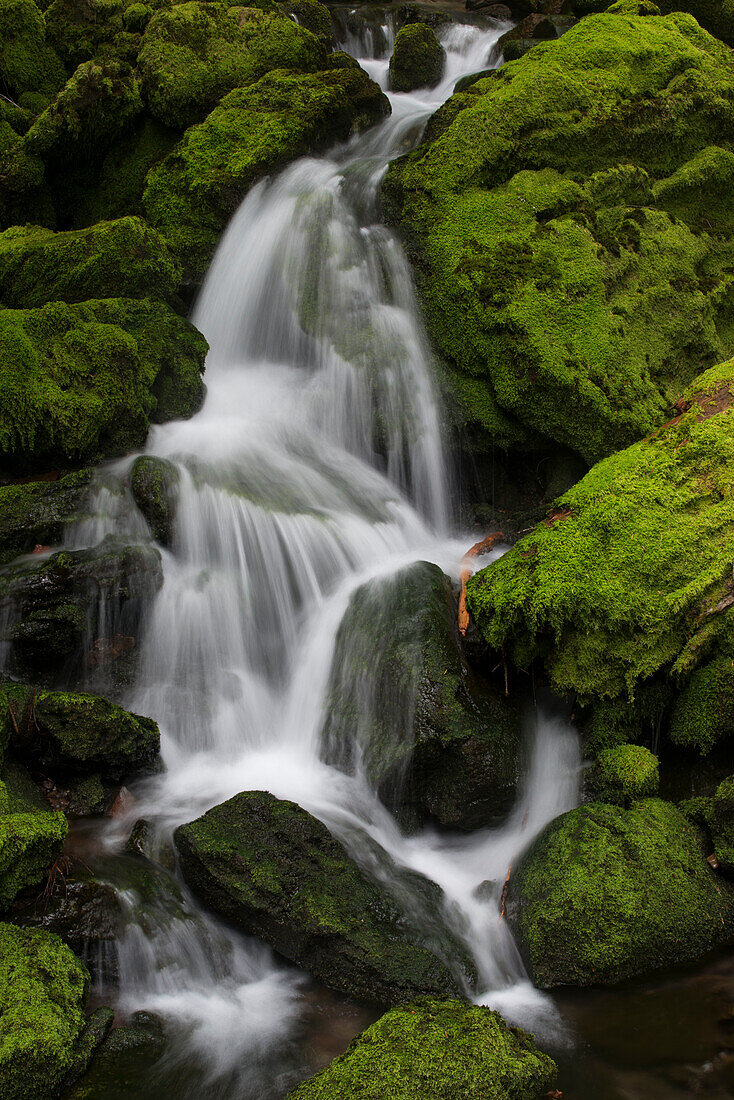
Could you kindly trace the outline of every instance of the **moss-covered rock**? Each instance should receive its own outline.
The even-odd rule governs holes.
[[[710,370],[695,381],[679,408],[686,409],[651,437],[598,463],[577,485],[559,499],[549,517],[501,559],[474,575],[468,584],[467,603],[485,640],[495,649],[503,649],[522,668],[535,657],[542,659],[554,687],[562,692],[576,692],[584,702],[620,698],[631,702],[651,678],[669,676],[677,684],[716,647],[730,648],[733,623],[729,609],[734,553],[734,415],[731,410],[734,361]]]
[[[139,47],[139,34],[142,28],[135,20],[135,14],[126,20],[127,9],[137,6],[128,0],[53,0],[46,8],[45,17],[48,38],[71,73],[81,64],[94,59],[123,60],[133,61]]]
[[[23,887],[39,885],[47,871],[61,852],[68,828],[64,813],[45,811],[12,812],[5,794],[4,784],[0,784],[2,788],[0,803],[0,911],[5,911]]]
[[[422,943],[420,936],[384,889],[377,888],[363,873],[325,826],[295,803],[279,800],[266,792],[244,792],[176,830],[174,837],[184,880],[209,908],[270,944],[276,951],[307,969],[319,981],[332,988],[372,1000],[393,1003],[421,993],[454,996],[461,990],[447,965]]]
[[[362,1100],[463,1100],[480,1096],[485,1100],[532,1100],[545,1095],[556,1077],[556,1066],[550,1057],[538,1051],[530,1034],[507,1025],[496,1011],[458,1001],[440,1001],[423,998],[392,1009],[353,1040],[346,1052],[324,1070],[292,1091],[287,1100],[340,1100],[347,1097],[358,1097]]]
[[[32,216],[31,211],[35,211],[35,219],[39,219],[39,210],[45,208],[52,218],[52,207],[44,186],[44,165],[40,158],[32,155],[26,150],[23,137],[6,118],[0,118],[0,226],[4,227],[18,221],[27,221]]]
[[[162,545],[169,546],[173,540],[177,500],[177,491],[180,477],[179,472],[174,464],[158,457],[146,455],[135,460],[131,472],[131,491],[136,503],[143,514],[153,535]]]
[[[323,733],[326,757],[346,769],[358,763],[386,803],[407,824],[430,816],[448,827],[476,828],[502,819],[513,802],[523,762],[520,722],[516,709],[491,691],[466,665],[459,648],[456,610],[449,581],[437,566],[419,562],[388,579],[361,586],[353,596],[338,632],[329,688],[328,716]]]
[[[379,88],[361,69],[343,68],[305,76],[281,71],[271,72],[251,86],[230,92],[201,124],[190,128],[175,151],[149,174],[143,203],[151,223],[165,236],[191,282],[201,280],[224,227],[246,192],[257,180],[300,155],[318,150],[389,114],[389,103]]]
[[[331,13],[328,7],[319,0],[288,0],[280,6],[301,26],[313,33],[327,50],[333,49],[336,45]]]
[[[100,1007],[90,1014],[85,1023],[84,1027],[75,1044],[73,1056],[64,1080],[64,1085],[74,1083],[86,1072],[96,1051],[104,1041],[112,1028],[114,1021],[114,1013],[112,1009],[105,1007]]]
[[[441,79],[445,66],[446,54],[434,31],[424,23],[411,23],[401,28],[396,37],[393,51],[390,61],[390,78],[393,91],[400,92],[409,92],[421,87],[434,87]]]
[[[26,92],[35,92],[50,96],[54,95],[63,85],[65,78],[63,66],[54,51],[46,42],[46,30],[43,14],[32,0],[0,0],[0,81],[6,93],[16,98]]]
[[[734,891],[708,866],[700,832],[671,804],[653,799],[637,801],[627,810],[600,803],[587,804],[556,819],[541,834],[511,874],[507,909],[534,982],[544,988],[560,985],[609,984],[665,966],[691,961],[730,938],[734,924]]]
[[[80,464],[140,447],[146,439],[149,422],[189,416],[198,410],[203,399],[201,373],[207,346],[201,334],[164,304],[148,300],[110,299],[71,305],[55,302],[34,310],[0,310],[0,373],[4,397],[0,418],[0,465],[19,471]]]
[[[32,308],[54,301],[80,302],[92,299],[121,297],[173,300],[180,278],[180,269],[169,253],[164,241],[159,234],[138,217],[127,217],[119,220],[99,223],[87,229],[58,233],[36,226],[13,227],[0,235],[0,302],[11,308]]]
[[[734,45],[734,3],[730,0],[653,0],[620,0],[610,5],[607,0],[574,0],[574,9],[577,14],[582,15],[604,11],[646,14],[668,14],[672,12],[689,12],[706,29],[718,38],[730,45]]]
[[[65,1095],[64,1100],[99,1100],[103,1097],[134,1097],[142,1095],[149,1086],[151,1072],[164,1053],[166,1045],[163,1024],[159,1018],[149,1013],[140,1011],[132,1014],[125,1026],[114,1028],[98,1049],[86,1073]]]
[[[89,489],[92,476],[92,470],[82,470],[56,479],[0,487],[0,565],[6,564],[16,557],[33,551],[35,547],[62,543],[66,529],[89,515]]]
[[[676,699],[670,719],[669,736],[674,743],[682,747],[694,749],[705,755],[722,739],[734,733],[734,662],[731,656],[721,654],[715,657],[694,671]]]
[[[4,1100],[45,1100],[56,1093],[73,1062],[75,1046],[84,1026],[83,1009],[89,977],[84,966],[58,937],[39,930],[20,929],[3,923],[0,927],[0,1075]]]
[[[671,399],[697,372],[734,352],[731,291],[730,167],[734,136],[734,56],[687,15],[640,17],[604,14],[584,19],[559,39],[537,45],[530,53],[453,96],[430,121],[423,146],[391,166],[385,185],[386,212],[405,234],[415,265],[429,329],[447,366],[446,379],[462,423],[476,435],[475,447],[538,448],[540,437],[562,444],[591,462],[643,436],[664,421]]]
[[[190,0],[157,12],[147,26],[138,60],[144,95],[152,114],[167,126],[183,129],[204,119],[226,93],[254,82],[274,68],[308,72],[324,68],[325,56],[323,48],[314,35],[278,11],[266,12],[250,7],[235,7]]]
[[[734,776],[730,776],[719,785],[709,805],[707,815],[707,821],[711,834],[717,859],[722,870],[729,873],[734,874]]]
[[[659,763],[657,757],[641,745],[625,744],[603,750],[599,754],[589,777],[588,785],[593,797],[602,802],[624,806],[628,806],[638,799],[657,795],[659,788]]]

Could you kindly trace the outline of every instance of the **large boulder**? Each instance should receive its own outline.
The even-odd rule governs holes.
[[[384,189],[387,216],[403,232],[413,259],[429,330],[444,362],[459,421],[473,434],[476,454],[491,453],[491,448],[538,449],[553,440],[591,462],[642,437],[664,421],[672,398],[702,369],[734,353],[729,282],[732,248],[730,195],[734,158],[734,55],[686,14],[664,17],[603,14],[584,19],[559,39],[537,45],[531,52],[453,96],[430,121],[422,146],[390,166]]]
[[[730,938],[734,929],[734,889],[708,865],[700,831],[672,804],[653,799],[639,800],[626,810],[603,803],[591,803],[565,814],[546,827],[512,872],[506,908],[533,981],[543,988],[564,985],[610,984],[666,966],[693,961]]]
[[[88,984],[88,975],[84,966],[58,937],[40,930],[21,929],[7,924],[0,924],[0,1074],[3,1100],[44,1100],[56,1094],[74,1061],[76,1044],[84,1027],[84,1005]]]
[[[328,715],[323,731],[324,757],[351,771],[357,761],[383,800],[406,824],[430,817],[449,827],[473,828],[499,821],[511,807],[524,763],[520,722],[516,707],[496,695],[468,668],[459,646],[456,609],[449,580],[436,565],[419,562],[386,579],[368,583],[356,591],[339,628],[328,690]]]
[[[425,934],[421,937],[387,892],[369,880],[325,826],[295,803],[280,800],[265,792],[244,792],[176,830],[174,837],[184,881],[210,909],[268,943],[282,955],[308,970],[317,980],[334,989],[374,1001],[394,1003],[425,992],[450,997],[460,993],[460,985],[445,962],[425,946]],[[420,882],[430,900],[428,879]]]
[[[271,72],[254,84],[230,92],[202,123],[188,129],[180,145],[149,174],[143,203],[150,222],[164,235],[190,281],[201,281],[226,223],[250,187],[259,179],[302,154],[316,152],[389,114],[389,102],[377,85],[360,69],[351,67],[304,75],[282,71]]]
[[[223,4],[190,1],[157,11],[146,27],[138,60],[143,92],[152,114],[168,126],[183,129],[204,119],[226,93],[254,82],[273,69],[309,72],[325,68],[325,51],[314,35],[277,10],[265,12],[253,7],[229,7]]]
[[[507,1025],[498,1013],[460,1001],[442,1001],[423,998],[391,1009],[352,1041],[347,1051],[320,1073],[290,1092],[288,1100],[335,1100],[354,1096],[364,1100],[458,1100],[465,1097],[480,1097],[484,1100],[535,1100],[550,1093],[557,1071],[553,1059],[537,1050],[531,1034]]]
[[[204,390],[201,378],[207,346],[203,337],[186,321],[162,303],[149,300],[107,299],[72,305],[56,302],[31,310],[0,310],[0,376],[5,397],[0,414],[0,467],[19,472],[79,464],[121,454],[144,444],[150,422],[194,415],[202,403]]]
[[[617,0],[616,4],[610,5],[608,0],[574,0],[573,7],[578,16],[610,9],[617,10],[622,6],[653,10],[654,14],[668,14],[672,12],[689,12],[705,28],[730,46],[734,45],[734,3],[730,0],[654,0],[654,4],[649,0]]]
[[[400,92],[409,92],[421,87],[434,87],[441,79],[445,66],[446,54],[433,29],[422,23],[409,23],[398,32],[390,62],[390,78],[393,91]]]
[[[180,269],[168,252],[165,242],[157,232],[136,216],[100,223],[83,230],[55,233],[37,226],[16,226],[0,234],[0,301],[4,306],[14,308],[31,308],[55,301],[78,302],[103,298],[154,298],[164,300],[174,299],[180,276]]]
[[[0,79],[4,92],[16,98],[30,91],[48,96],[54,95],[64,83],[65,75],[60,59],[46,41],[46,31],[43,13],[32,0],[0,0]]]
[[[0,565],[4,565],[21,555],[30,553],[37,547],[62,543],[67,529],[89,516],[91,504],[90,497],[91,470],[87,469],[65,475],[56,479],[9,485],[0,487]]]

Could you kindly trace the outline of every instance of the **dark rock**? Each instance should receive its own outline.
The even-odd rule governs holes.
[[[165,1051],[166,1043],[162,1021],[155,1015],[141,1011],[133,1014],[126,1026],[113,1029],[98,1049],[85,1075],[65,1095],[64,1100],[97,1100],[109,1096],[136,1096],[142,1094],[150,1082],[150,1074]]]
[[[72,1061],[63,1083],[63,1087],[67,1088],[79,1079],[86,1071],[97,1049],[106,1038],[112,1028],[114,1020],[114,1013],[112,1009],[105,1007],[100,1007],[90,1015],[82,1032],[75,1045]]]
[[[4,565],[20,555],[30,553],[38,545],[51,545],[61,543],[67,528],[78,522],[89,513],[89,489],[92,473],[90,469],[60,477],[61,478],[0,487],[0,565]]]
[[[135,460],[131,473],[131,490],[136,503],[143,514],[155,538],[164,546],[170,546],[173,540],[177,498],[177,490],[180,478],[179,471],[172,463],[154,456],[145,455]]]
[[[410,23],[403,27],[397,34],[390,64],[390,75],[392,90],[399,92],[408,92],[421,87],[433,87],[439,83],[445,68],[446,54],[434,31],[424,23]]]

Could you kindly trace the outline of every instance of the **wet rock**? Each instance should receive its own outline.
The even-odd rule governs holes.
[[[734,776],[730,776],[719,785],[709,805],[707,816],[707,822],[709,826],[719,866],[725,873],[734,874]]]
[[[508,1026],[498,1013],[459,1001],[441,1001],[424,998],[393,1008],[353,1040],[346,1052],[320,1073],[290,1092],[288,1100],[331,1100],[355,1096],[369,1100],[398,1097],[413,1100],[452,1100],[464,1096],[480,1096],[489,1100],[535,1100],[553,1085],[558,1069],[551,1058],[537,1050],[531,1034]]]
[[[67,834],[68,824],[63,813],[52,812],[48,806],[43,810],[30,810],[16,811],[6,791],[4,783],[0,783],[0,911],[5,911],[23,888],[39,886],[48,870],[60,854]]]
[[[396,36],[394,48],[390,63],[390,75],[392,90],[398,92],[409,92],[421,87],[433,87],[440,82],[445,66],[446,54],[434,31],[424,23],[412,23],[403,27]]]
[[[141,1011],[133,1014],[126,1026],[114,1028],[96,1052],[87,1072],[65,1096],[65,1100],[95,1100],[108,1095],[138,1097],[150,1083],[150,1074],[165,1051],[166,1042],[162,1021],[153,1014]]]
[[[385,803],[406,823],[432,817],[447,826],[470,829],[501,820],[512,804],[524,761],[520,719],[516,707],[498,696],[467,667],[459,646],[456,611],[449,580],[434,564],[418,563],[389,578],[363,586],[353,596],[338,633],[328,692],[328,716],[323,730],[324,756],[346,769],[355,767],[357,759]]]
[[[319,0],[289,0],[283,7],[295,19],[299,25],[304,27],[317,37],[326,50],[334,49],[336,44],[332,22],[332,17],[328,7]]]
[[[671,803],[646,798],[626,810],[600,803],[588,804],[563,815],[547,826],[511,874],[506,910],[532,978],[540,986],[610,984],[666,966],[693,961],[729,939],[734,929],[734,889],[709,867],[701,834]]]
[[[658,758],[643,746],[635,745],[621,745],[601,751],[587,779],[587,787],[592,798],[611,804],[628,806],[637,799],[658,795],[659,785]]]
[[[0,1001],[3,1007],[0,1035],[0,1073],[2,1080],[3,1097],[7,1100],[47,1100],[59,1087],[73,1062],[76,1044],[84,1026],[83,1008],[88,984],[88,975],[83,965],[57,937],[40,930],[22,929],[6,924],[0,924]]]
[[[30,553],[38,545],[49,545],[61,543],[67,529],[89,514],[89,488],[92,476],[92,470],[84,470],[55,479],[0,487],[0,566],[21,555]]]
[[[154,537],[164,546],[170,546],[173,540],[177,500],[177,491],[180,478],[179,472],[173,463],[156,457],[145,455],[135,460],[131,473],[131,488],[134,499],[144,516]]]
[[[91,1014],[87,1020],[83,1030],[75,1045],[72,1061],[64,1080],[64,1087],[68,1087],[79,1079],[86,1071],[97,1049],[105,1039],[111,1030],[114,1020],[114,1013],[110,1008],[100,1007]]]
[[[448,996],[459,992],[457,980],[441,960],[422,944],[421,937],[386,892],[372,883],[323,824],[292,802],[282,801],[265,792],[244,792],[176,830],[174,838],[184,879],[205,905],[248,932],[260,937],[285,957],[305,968],[325,985],[366,999],[391,1003],[425,992]]]

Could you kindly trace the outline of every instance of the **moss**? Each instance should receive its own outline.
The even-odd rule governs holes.
[[[0,417],[0,454],[6,467],[23,470],[84,463],[140,447],[145,439],[149,422],[193,415],[203,400],[201,373],[207,344],[194,328],[161,303],[120,299],[87,302],[79,305],[53,303],[36,310],[0,310],[0,341],[4,402]]]
[[[332,50],[335,46],[335,39],[331,13],[328,7],[319,0],[289,0],[279,6],[294,18],[299,25],[305,28],[317,37],[326,50]]]
[[[85,470],[53,480],[43,481],[0,487],[0,566],[20,555],[30,553],[38,545],[51,545],[63,541],[65,531],[87,515],[91,471]]]
[[[64,83],[65,75],[61,61],[46,42],[45,25],[43,15],[33,0],[0,0],[0,81],[6,93],[16,98],[26,92],[35,92],[50,96],[56,93]]]
[[[720,868],[727,873],[734,873],[734,776],[730,776],[719,785],[709,805],[707,819]]]
[[[563,815],[546,828],[512,873],[508,901],[509,912],[533,980],[541,986],[609,984],[665,966],[692,961],[728,939],[734,925],[734,892],[707,864],[700,832],[671,804],[651,799],[636,802],[627,810],[600,803],[589,804]]]
[[[467,602],[484,639],[495,649],[504,649],[521,666],[534,657],[542,658],[555,689],[577,693],[583,701],[622,697],[632,701],[639,688],[657,674],[683,679],[713,646],[728,638],[731,628],[727,613],[709,613],[729,590],[734,547],[734,419],[730,406],[734,361],[702,375],[691,388],[699,394],[688,409],[653,436],[598,463],[578,484],[557,500],[549,517],[499,561],[474,575],[468,586]]]
[[[0,300],[6,306],[14,308],[36,307],[51,301],[81,302],[89,299],[118,297],[174,299],[181,272],[159,234],[139,218],[129,217],[120,220],[100,223],[88,229],[57,233],[35,226],[15,227],[0,235]]]
[[[467,397],[461,420],[502,447],[530,447],[538,434],[566,446],[591,462],[640,438],[663,422],[670,399],[702,369],[734,352],[730,283],[732,240],[721,232],[727,222],[725,177],[734,137],[734,59],[728,49],[701,29],[689,15],[662,17],[599,15],[586,18],[557,40],[537,45],[530,53],[452,97],[430,121],[423,146],[390,166],[385,185],[386,214],[402,229],[414,260],[428,324],[436,346]],[[709,224],[687,196],[701,180],[715,200]],[[509,425],[493,415],[498,406]]]
[[[638,745],[625,744],[603,750],[598,756],[589,778],[589,787],[594,797],[602,802],[624,806],[628,806],[638,799],[657,795],[659,788],[658,758],[647,749]]]
[[[445,66],[446,54],[434,31],[424,23],[411,23],[401,28],[396,37],[394,48],[390,61],[390,75],[392,90],[398,92],[409,92],[420,87],[434,87],[441,79]]]
[[[56,936],[39,930],[20,929],[3,923],[0,927],[0,1071],[3,1100],[45,1100],[58,1089],[73,1060],[74,1047],[84,1024],[83,1008],[88,984],[86,968]]]
[[[10,225],[17,220],[26,220],[32,208],[36,209],[36,218],[43,203],[44,165],[40,158],[29,154],[25,148],[23,138],[5,118],[0,118],[0,226]]]
[[[714,146],[709,146],[693,157],[679,168],[669,177],[656,184],[653,191],[656,202],[675,218],[683,221],[694,229],[729,235],[734,231],[734,217],[729,200],[734,184],[734,152]]]
[[[172,463],[154,456],[142,456],[135,460],[131,473],[131,490],[136,503],[147,521],[153,535],[162,545],[169,546],[173,540],[179,478],[179,472]]]
[[[123,0],[52,0],[46,11],[45,16],[48,38],[71,73],[82,63],[93,59],[118,60],[128,60],[133,64],[139,46],[140,16],[136,18],[135,9],[142,5]],[[130,9],[134,14],[128,16]]]
[[[507,1025],[497,1012],[458,1001],[438,1001],[425,998],[392,1009],[353,1040],[346,1052],[324,1070],[289,1093],[289,1100],[337,1100],[358,1096],[362,1100],[451,1100],[467,1100],[480,1096],[485,1100],[534,1100],[548,1091],[557,1075],[553,1060],[537,1050],[530,1034]]]
[[[189,1],[158,11],[147,26],[138,60],[144,93],[151,113],[167,126],[183,129],[204,119],[226,93],[253,83],[270,70],[279,68],[311,72],[324,67],[324,50],[313,34],[278,12],[270,13],[247,7],[229,8],[223,4]]]
[[[191,281],[201,280],[225,224],[249,188],[263,176],[279,168],[292,159],[347,137],[351,130],[378,120],[389,112],[388,100],[362,70],[339,69],[313,75],[290,74],[282,71],[270,73],[251,86],[231,92],[202,124],[190,128],[174,152],[149,174],[143,203],[151,223],[165,236]]]
[[[105,1007],[100,1007],[89,1016],[82,1031],[75,1044],[72,1060],[65,1076],[65,1084],[76,1082],[87,1070],[97,1050],[107,1037],[114,1023],[114,1013],[112,1009]]]
[[[719,655],[695,670],[677,698],[671,717],[669,733],[671,740],[682,747],[693,748],[705,755],[723,738],[731,735],[734,731],[734,663],[730,656]]]
[[[184,880],[209,908],[270,944],[276,951],[307,969],[320,982],[355,996],[391,1003],[422,993],[454,996],[458,991],[457,981],[442,962],[427,948],[390,896],[375,886],[362,872],[322,823],[292,802],[282,801],[265,792],[244,792],[176,830],[174,837]]]
[[[39,885],[48,869],[61,852],[68,828],[64,813],[44,812],[0,812],[0,911],[5,911],[23,887]]]
[[[734,3],[730,0],[656,0],[653,5],[650,0],[622,0],[609,6],[607,0],[575,0],[574,7],[577,14],[581,15],[604,10],[611,12],[628,10],[636,5],[642,9],[640,14],[667,14],[674,12],[689,12],[705,28],[729,45],[734,45]],[[650,8],[657,9],[651,13]]]

